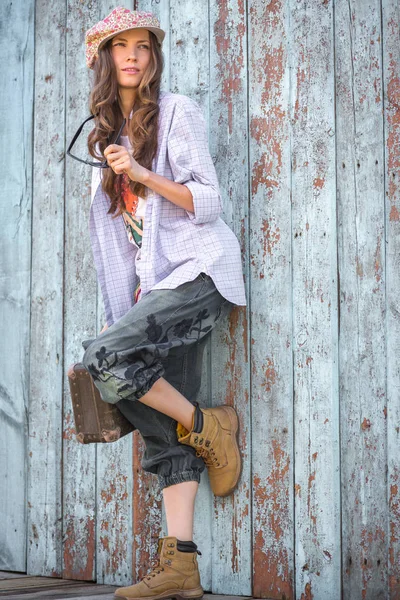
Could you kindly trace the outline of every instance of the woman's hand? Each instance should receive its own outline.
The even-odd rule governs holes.
[[[178,206],[194,214],[194,202],[192,193],[187,186],[173,181],[141,166],[137,162],[129,153],[126,147],[115,144],[111,144],[105,149],[104,154],[107,162],[116,174],[121,174],[125,172],[133,181],[138,181],[144,184],[149,188],[161,195]]]
[[[125,173],[134,181],[138,181],[145,184],[145,182],[148,170],[137,163],[133,156],[131,156],[127,149],[123,146],[115,144],[111,144],[104,150],[104,155],[109,165],[117,175]]]

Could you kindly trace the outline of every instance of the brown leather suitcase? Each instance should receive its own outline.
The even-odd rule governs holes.
[[[81,444],[96,443],[103,443],[116,441],[136,429],[134,425],[127,420],[117,406],[103,401],[97,388],[94,384],[92,377],[89,372],[82,363],[76,363],[71,365],[68,371],[68,375],[76,432],[76,438]]]

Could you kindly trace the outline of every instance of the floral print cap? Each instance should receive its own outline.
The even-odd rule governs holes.
[[[92,69],[97,58],[99,49],[103,46],[105,42],[114,36],[118,33],[131,29],[143,27],[153,32],[161,45],[166,33],[160,27],[160,23],[158,19],[153,13],[149,12],[132,11],[124,7],[119,6],[115,9],[101,21],[86,31],[85,37],[86,51],[86,63],[88,67]]]

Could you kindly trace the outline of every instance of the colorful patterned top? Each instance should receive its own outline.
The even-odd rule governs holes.
[[[122,215],[129,241],[138,247],[138,254],[141,254],[143,227],[146,204],[146,199],[139,197],[132,192],[129,186],[130,179],[125,173],[122,175],[121,190],[121,194],[124,200],[126,209]],[[138,302],[141,296],[140,279],[134,293],[134,302]],[[121,144],[131,150],[131,146],[128,136],[120,136]]]

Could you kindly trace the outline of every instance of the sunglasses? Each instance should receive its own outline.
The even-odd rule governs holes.
[[[71,153],[71,150],[76,142],[84,126],[87,122],[95,117],[95,115],[91,115],[81,124],[74,136],[67,150],[67,155],[76,160],[94,167],[101,168],[109,168],[106,158],[103,162],[97,162],[86,160],[79,158]],[[123,130],[126,123],[126,119],[124,118],[121,126],[114,140],[109,144],[118,144],[121,135]]]

